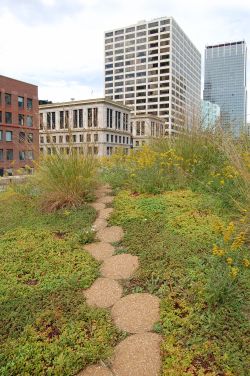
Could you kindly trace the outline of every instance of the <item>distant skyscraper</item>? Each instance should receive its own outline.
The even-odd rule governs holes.
[[[247,102],[246,79],[246,68],[247,50],[245,41],[235,42],[206,46],[205,53],[205,71],[204,92],[203,99],[219,105],[221,113],[221,126],[225,129],[231,129],[234,135],[239,135],[240,131],[246,124]]]
[[[188,127],[192,126],[193,118],[200,107],[201,75],[201,54],[172,17],[166,17],[149,21],[142,21],[134,25],[105,32],[105,97],[130,106],[134,115],[142,115],[147,114],[163,118],[166,123],[166,129],[170,134],[177,132],[184,124]]]
[[[204,101],[201,101],[201,126],[206,129],[213,129],[219,124],[220,116],[220,107],[216,104],[206,101],[202,100]]]

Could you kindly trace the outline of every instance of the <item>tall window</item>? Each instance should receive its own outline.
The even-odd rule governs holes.
[[[0,125],[2,122],[2,111],[0,111]]]
[[[138,120],[136,123],[136,135],[140,135],[140,123]]]
[[[3,132],[4,131],[0,130],[0,141],[4,140],[3,139]]]
[[[25,142],[25,133],[23,132],[19,132],[19,142],[21,143]]]
[[[43,129],[43,113],[40,113],[39,117],[40,119],[40,129]]]
[[[92,109],[88,109],[88,127],[92,127]]]
[[[49,112],[47,112],[47,129],[51,129],[51,113]]]
[[[145,135],[145,121],[142,121],[141,124],[141,135]]]
[[[18,107],[19,109],[23,109],[24,107],[24,97],[18,96]]]
[[[7,158],[5,159],[9,160],[13,160],[13,149],[7,149],[6,154],[6,155]]]
[[[98,108],[94,108],[93,110],[94,114],[94,127],[98,127]]]
[[[65,128],[68,128],[69,126],[69,111],[67,111],[69,110],[65,111]]]
[[[28,133],[27,137],[28,143],[33,143],[33,133]]]
[[[27,98],[27,109],[30,110],[31,110],[33,106],[33,102],[31,98]]]
[[[18,114],[18,124],[21,126],[25,125],[24,124],[24,115],[22,114]]]
[[[108,108],[107,109],[107,128],[112,128],[113,114],[113,110]]]
[[[115,127],[116,129],[120,129],[121,127],[121,112],[117,111],[115,113]]]
[[[98,142],[98,133],[97,133],[95,134],[94,135],[94,142]]]
[[[79,115],[78,113],[79,117],[79,128],[83,128],[83,110],[81,109],[79,109]]]
[[[5,112],[5,120],[6,124],[12,124],[12,113],[10,112]]]
[[[27,120],[27,125],[28,127],[32,127],[33,125],[33,117],[29,115],[27,115],[27,119],[26,122]]]
[[[78,110],[73,110],[73,127],[76,128],[77,128],[78,124]]]
[[[11,105],[11,100],[12,98],[11,94],[5,93],[5,104],[7,105]]]
[[[55,125],[56,121],[55,116],[55,112],[52,112],[51,114],[52,128],[53,129],[55,129]]]
[[[11,142],[13,138],[13,136],[12,131],[6,131],[6,140],[7,142]]]
[[[3,149],[0,149],[0,160],[3,160]]]
[[[64,127],[64,111],[60,111],[60,129],[63,129]]]
[[[19,159],[20,161],[24,161],[25,159],[25,151],[19,151]]]

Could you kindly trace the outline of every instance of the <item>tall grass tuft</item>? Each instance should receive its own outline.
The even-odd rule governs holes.
[[[36,180],[41,191],[41,205],[43,210],[49,212],[55,211],[61,208],[78,207],[90,199],[93,195],[93,191],[96,185],[97,175],[97,160],[93,156],[85,155],[80,155],[72,151],[68,154],[60,153],[56,149],[53,154],[45,156],[40,162],[36,176]]]

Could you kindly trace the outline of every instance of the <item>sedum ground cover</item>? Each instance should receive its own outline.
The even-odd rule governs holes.
[[[25,196],[12,192],[0,194],[0,253],[1,257],[0,274],[0,294],[1,298],[0,323],[0,375],[74,375],[88,364],[108,357],[117,338],[117,334],[111,322],[109,314],[105,310],[88,308],[81,290],[89,287],[98,275],[99,264],[82,249],[81,244],[87,242],[91,237],[89,229],[95,218],[95,211],[90,207],[86,205],[78,209],[60,210],[52,214],[41,212],[35,198]]]
[[[237,276],[232,275],[232,266],[228,261],[228,254],[218,255],[213,250],[213,244],[218,244],[218,249],[222,248],[222,228],[227,238],[233,237],[227,244],[228,248],[237,236],[237,230],[230,230],[229,219],[217,196],[187,190],[171,191],[156,195],[135,193],[130,191],[120,191],[115,202],[115,212],[112,218],[112,223],[122,225],[126,233],[120,252],[128,252],[140,257],[140,267],[136,275],[125,286],[127,292],[149,292],[161,297],[161,320],[155,327],[155,331],[161,333],[164,339],[162,347],[163,366],[162,375],[166,376],[193,375],[247,375],[249,368],[249,357],[247,353],[249,306],[247,302],[249,274],[244,262],[249,251],[242,243],[230,254],[238,266]]]

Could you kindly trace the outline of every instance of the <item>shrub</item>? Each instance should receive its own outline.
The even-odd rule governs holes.
[[[52,212],[60,208],[73,207],[77,207],[90,200],[93,195],[93,190],[95,186],[97,177],[97,161],[94,157],[90,156],[79,155],[73,152],[69,154],[60,154],[59,152],[55,151],[53,155],[46,156],[40,162],[36,179],[41,192],[41,203],[42,207],[45,211]]]

